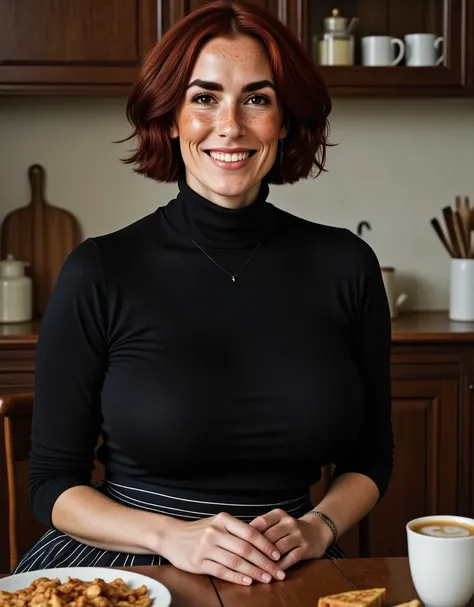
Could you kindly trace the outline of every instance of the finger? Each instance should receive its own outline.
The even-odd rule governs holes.
[[[281,569],[286,570],[290,567],[301,561],[306,559],[305,552],[301,545],[295,548],[291,551],[281,560],[279,564]]]
[[[277,542],[276,541],[276,545],[278,549],[282,555],[286,555],[292,550],[293,550],[302,544],[302,539],[300,533],[293,533],[284,537]]]
[[[281,556],[272,543],[267,539],[259,531],[248,524],[236,518],[226,514],[216,516],[216,518],[221,520],[225,529],[231,534],[241,539],[257,548],[261,553],[274,560],[278,560]]]
[[[238,555],[230,551],[217,546],[216,545],[209,555],[209,559],[223,565],[230,570],[249,577],[258,582],[269,583],[272,579],[272,575]]]
[[[249,523],[249,525],[253,527],[259,531],[261,533],[265,533],[267,530],[267,525],[263,517],[258,517]]]
[[[286,512],[280,509],[275,509],[255,519],[249,524],[256,528],[263,533],[265,531],[279,522],[282,518],[287,516]]]
[[[299,528],[296,520],[292,518],[284,519],[264,532],[265,538],[269,540],[273,544],[276,546],[279,541],[283,538],[289,535],[292,535],[299,532]],[[277,549],[281,551],[282,551],[278,548]]]
[[[265,573],[276,579],[284,579],[285,575],[279,565],[270,559],[253,545],[229,533],[219,535],[215,542],[217,547],[223,549],[236,558],[245,561],[251,566],[257,567],[262,574]],[[258,581],[263,581],[260,576]],[[229,566],[226,561],[226,566]]]
[[[220,563],[206,559],[202,561],[202,573],[210,575],[216,578],[240,585],[248,586],[252,584],[252,578],[241,573],[229,569]]]

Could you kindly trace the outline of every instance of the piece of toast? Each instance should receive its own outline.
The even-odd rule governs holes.
[[[421,603],[419,600],[415,599],[415,600],[394,606],[395,607],[422,607]]]
[[[318,607],[382,607],[384,597],[386,593],[386,588],[372,588],[374,589],[353,590],[342,593],[321,597],[318,602]]]

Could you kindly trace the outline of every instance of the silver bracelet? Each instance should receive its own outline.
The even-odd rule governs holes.
[[[339,534],[336,526],[334,522],[325,514],[316,510],[313,509],[306,513],[307,514],[311,514],[317,516],[323,520],[330,528],[334,536],[333,543],[336,543],[338,539]]]

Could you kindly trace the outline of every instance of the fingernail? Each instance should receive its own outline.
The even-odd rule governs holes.
[[[244,576],[243,581],[245,584],[250,585],[252,583],[252,579],[250,577]]]
[[[278,579],[283,580],[286,576],[286,575],[283,571],[279,570],[280,571],[277,571],[276,575]]]
[[[266,573],[262,574],[262,577],[263,581],[268,582],[272,581],[271,580],[271,575],[267,574],[269,573]]]
[[[277,561],[280,557],[280,556],[279,552],[275,551],[273,552],[272,553],[272,558],[276,559]]]

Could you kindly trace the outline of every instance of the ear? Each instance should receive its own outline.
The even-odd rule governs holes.
[[[287,137],[288,133],[287,127],[283,124],[282,125],[280,129],[279,138],[280,139],[284,139]]]
[[[178,128],[175,123],[173,123],[169,130],[169,136],[171,139],[175,139],[179,137],[179,133]]]

